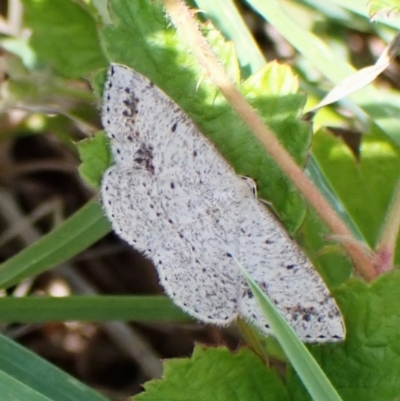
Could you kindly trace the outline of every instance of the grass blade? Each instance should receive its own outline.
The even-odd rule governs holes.
[[[110,224],[104,215],[99,202],[91,201],[58,227],[32,245],[0,265],[0,288],[7,288],[29,277],[43,272],[67,260],[76,255],[101,238],[111,230]]]
[[[236,262],[244,275],[268,322],[284,351],[301,380],[311,396],[316,401],[342,401],[336,390],[303,343],[299,339],[291,327],[280,314],[269,299],[252,278],[243,266],[237,261]]]

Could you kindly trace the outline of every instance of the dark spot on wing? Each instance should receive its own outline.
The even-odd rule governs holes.
[[[138,112],[138,107],[139,99],[136,98],[129,93],[127,93],[127,95],[122,102],[124,107],[122,113],[126,118],[130,118],[133,119],[134,117]]]
[[[153,148],[151,145],[147,145],[143,143],[142,143],[138,150],[136,152],[134,156],[134,162],[145,168],[149,173],[153,174],[154,172],[154,167],[152,163],[153,161]]]

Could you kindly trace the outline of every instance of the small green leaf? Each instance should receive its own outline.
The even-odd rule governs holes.
[[[289,401],[289,396],[283,384],[275,370],[269,368],[252,352],[243,347],[235,355],[225,348],[208,348],[197,345],[190,359],[175,359],[164,361],[164,374],[162,380],[153,380],[144,384],[145,392],[134,397],[133,401],[153,401],[157,400],[184,401],[202,401],[206,400],[219,401]]]
[[[104,172],[112,163],[112,158],[110,154],[108,137],[103,133],[98,133],[92,138],[81,141],[77,144],[77,147],[82,163],[79,168],[79,172],[82,178],[90,185],[95,188],[99,188],[101,183],[101,179]]]

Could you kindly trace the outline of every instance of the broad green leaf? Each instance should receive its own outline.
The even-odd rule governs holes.
[[[83,401],[107,401],[107,399],[90,389],[80,382],[31,352],[4,336],[0,334],[0,399],[7,401],[74,401],[78,400]]]
[[[349,281],[339,289],[335,290],[336,299],[344,315],[347,332],[345,343],[321,347],[317,345],[311,346],[311,351],[345,401],[392,401],[400,398],[400,383],[398,379],[400,372],[400,310],[398,306],[400,302],[400,271],[395,271],[381,276],[369,286],[355,278]],[[292,373],[288,377],[288,384],[291,394],[296,394],[293,401],[310,400],[302,389],[302,384]]]
[[[254,353],[243,347],[235,354],[224,348],[208,348],[197,345],[190,359],[174,359],[164,361],[164,372],[162,380],[154,380],[144,384],[145,392],[134,397],[133,401],[147,401],[164,400],[179,401],[183,400],[192,401],[210,400],[215,401],[290,401],[289,396],[281,380],[275,370],[267,367]]]
[[[61,0],[23,0],[24,10],[24,21],[26,26],[32,29],[30,44],[36,55],[38,60],[52,66],[57,72],[66,77],[83,77],[95,69],[105,67],[107,64],[100,47],[96,27],[96,22],[93,18],[78,2]]]
[[[358,162],[349,148],[341,139],[321,130],[314,137],[312,151],[320,170],[335,191],[336,198],[346,210],[351,219],[371,247],[375,246],[393,195],[393,191],[400,177],[400,148],[376,128],[372,127],[371,132],[364,135],[360,151],[360,158]]]
[[[78,321],[133,321],[142,322],[147,321],[151,322],[170,321],[190,321],[190,318],[174,305],[170,299],[164,296],[80,296],[58,297],[41,297],[28,296],[20,298],[8,297],[0,298],[0,322],[7,323],[23,323],[67,321],[73,320]]]
[[[49,269],[69,259],[85,249],[101,238],[110,231],[111,227],[108,221],[105,217],[100,206],[97,202],[93,201],[86,205],[58,227],[32,245],[0,265],[0,288],[6,288],[15,284],[26,278],[36,275]]]

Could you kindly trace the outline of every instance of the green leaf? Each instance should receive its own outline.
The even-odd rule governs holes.
[[[253,353],[244,347],[234,354],[225,348],[208,348],[197,345],[190,359],[175,359],[164,361],[164,374],[162,380],[153,380],[144,384],[145,392],[134,397],[133,401],[152,401],[157,400],[186,401],[199,401],[204,400],[223,401],[227,400],[236,401],[289,401],[288,393],[275,370],[269,368]]]
[[[373,247],[375,246],[390,203],[393,195],[393,191],[399,179],[400,163],[400,148],[377,128],[372,126],[371,132],[364,135],[358,162],[349,148],[341,139],[321,130],[314,137],[312,151],[320,171],[335,192],[335,197],[345,210],[347,215],[369,245]]]
[[[77,145],[78,150],[82,163],[79,168],[79,172],[82,178],[90,185],[95,188],[99,188],[101,183],[101,179],[104,172],[112,163],[112,158],[110,154],[108,137],[103,133],[99,133],[92,138],[80,141]]]
[[[24,10],[24,21],[26,26],[32,29],[30,44],[40,61],[50,64],[57,72],[66,77],[83,77],[95,69],[105,67],[107,63],[99,44],[96,22],[90,14],[81,6],[77,2],[61,0],[23,0]]]
[[[0,399],[10,401],[72,401],[108,401],[103,397],[72,377],[68,375],[41,358],[0,334]]]
[[[82,208],[58,227],[35,243],[0,265],[0,288],[6,288],[15,284],[26,278],[43,272],[71,258],[101,238],[110,231],[111,227],[100,206],[97,202],[92,201]]]
[[[400,326],[400,310],[398,306],[400,302],[400,271],[395,271],[384,275],[368,286],[356,278],[349,281],[339,289],[335,290],[336,299],[344,316],[347,333],[345,342],[341,344],[330,345],[322,347],[314,345],[309,348],[335,387],[346,401],[392,401],[400,398],[400,383],[398,379],[400,372],[400,344],[399,340]],[[302,384],[292,372],[288,377],[288,386],[292,394],[296,394],[295,401],[310,400],[302,389]]]

